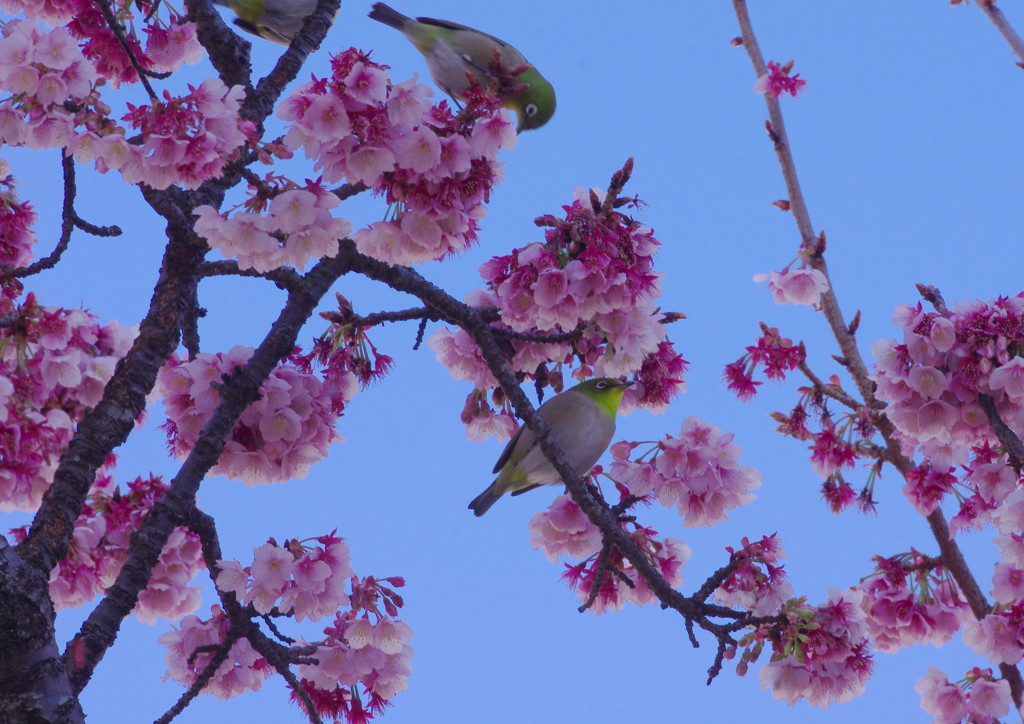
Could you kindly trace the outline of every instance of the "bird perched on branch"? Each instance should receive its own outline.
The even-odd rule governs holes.
[[[215,4],[229,7],[237,16],[234,21],[235,25],[248,32],[279,44],[288,45],[301,28],[304,21],[316,8],[317,0],[213,0]]]
[[[489,67],[496,50],[500,52],[502,67],[509,69],[529,63],[519,51],[504,41],[469,27],[449,21],[422,17],[414,19],[403,15],[384,3],[377,2],[372,7],[368,17],[401,31],[425,57],[431,76],[440,88],[458,102],[470,87],[467,71],[484,85],[491,75]],[[537,128],[545,124],[555,112],[555,93],[550,83],[532,65],[518,76],[517,82],[527,85],[526,89],[505,99],[502,105],[516,113],[518,121],[517,131]]]
[[[577,474],[585,474],[597,461],[607,448],[614,433],[617,412],[624,392],[632,383],[606,378],[596,378],[582,383],[551,398],[537,409],[537,415],[550,426],[553,438],[563,452],[568,463]],[[534,433],[524,425],[514,434],[499,458],[493,470],[498,476],[490,486],[468,505],[480,517],[506,492],[517,495],[539,486],[562,483],[561,476],[544,454]]]

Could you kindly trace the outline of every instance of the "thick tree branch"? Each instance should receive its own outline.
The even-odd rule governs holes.
[[[321,260],[306,276],[301,289],[293,290],[273,327],[245,365],[228,378],[219,390],[221,401],[202,431],[192,451],[171,483],[166,495],[152,507],[133,539],[132,549],[117,578],[105,597],[84,623],[80,632],[68,647],[68,651],[79,651],[79,666],[73,679],[76,690],[80,691],[88,681],[94,669],[114,640],[122,620],[132,611],[171,532],[190,516],[199,486],[208,471],[215,465],[236,421],[248,406],[259,398],[260,387],[277,364],[293,350],[299,331],[333,283],[348,270],[347,261],[340,257]]]
[[[271,72],[257,83],[255,92],[246,99],[246,108],[264,118],[272,111],[287,85],[294,81],[308,56],[317,50],[329,31],[340,5],[340,0],[318,0],[315,11],[309,15],[285,52],[278,60]]]

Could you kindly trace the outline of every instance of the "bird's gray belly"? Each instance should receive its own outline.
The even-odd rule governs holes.
[[[580,476],[584,476],[596,462],[607,447],[614,433],[615,421],[601,410],[596,409],[583,416],[578,426],[560,435],[554,434],[555,439],[575,473]],[[535,444],[520,462],[520,467],[533,483],[542,485],[559,484],[563,481],[544,454],[539,444]],[[593,438],[587,445],[580,435],[580,431],[590,430]]]

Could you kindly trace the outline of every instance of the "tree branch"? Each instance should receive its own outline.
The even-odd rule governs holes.
[[[86,685],[95,667],[113,642],[121,622],[133,609],[171,532],[190,516],[200,484],[208,471],[216,463],[236,421],[248,406],[259,398],[260,387],[277,364],[293,350],[300,329],[337,278],[348,271],[348,265],[342,257],[321,260],[306,276],[301,289],[292,291],[276,322],[246,364],[227,379],[220,389],[220,403],[202,430],[192,451],[171,483],[166,495],[153,506],[133,538],[132,549],[117,578],[105,597],[88,618],[67,650],[85,651],[79,658],[79,667],[72,680],[78,692]]]
[[[816,237],[799,183],[778,99],[770,93],[764,93],[770,120],[768,125],[789,194],[791,209],[801,237],[803,249],[811,250],[811,265],[829,278],[823,255],[823,239]],[[822,294],[821,306],[842,352],[844,363],[869,409],[884,409],[885,405],[874,396],[874,386],[850,328],[844,322],[830,278],[829,289]],[[945,516],[939,507],[926,518],[942,553],[943,563],[954,577],[977,619],[981,619],[991,611],[991,607],[965,560],[957,543],[951,537]],[[758,45],[746,7],[746,0],[732,0],[742,34],[742,41],[758,77],[767,73],[767,67]],[[899,443],[894,439],[895,426],[882,411],[872,417],[886,444],[885,459],[891,462],[904,477],[914,466],[913,461],[901,453]],[[1014,666],[1000,665],[1001,672],[1010,685],[1014,701],[1019,709],[1024,697],[1024,687],[1019,670]]]
[[[1024,68],[1024,41],[1009,23],[1003,13],[997,6],[995,0],[976,0],[976,4],[979,8],[988,18],[1004,38],[1018,59],[1017,65]]]

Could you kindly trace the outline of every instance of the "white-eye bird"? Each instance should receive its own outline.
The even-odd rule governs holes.
[[[306,17],[315,10],[317,0],[213,0],[215,4],[229,7],[237,16],[233,22],[239,28],[268,40],[284,45],[288,45],[301,28]]]
[[[586,474],[608,447],[615,430],[616,416],[625,389],[633,383],[606,378],[596,378],[582,383],[551,398],[537,409],[537,415],[551,427],[552,435],[574,471],[580,475]],[[517,495],[539,486],[562,483],[561,477],[544,454],[534,433],[523,424],[513,436],[499,458],[493,470],[498,476],[493,483],[468,505],[480,517],[506,492]]]
[[[510,68],[529,63],[519,51],[504,41],[469,27],[449,21],[422,17],[414,19],[403,15],[384,3],[377,2],[372,7],[368,17],[401,31],[424,56],[432,77],[439,87],[456,101],[460,101],[470,86],[467,71],[485,85],[490,74],[489,69],[495,50],[499,50],[503,67]],[[518,121],[517,131],[537,128],[543,125],[552,117],[556,106],[554,88],[532,65],[518,76],[517,80],[527,86],[525,90],[504,100],[502,105],[516,113]]]

